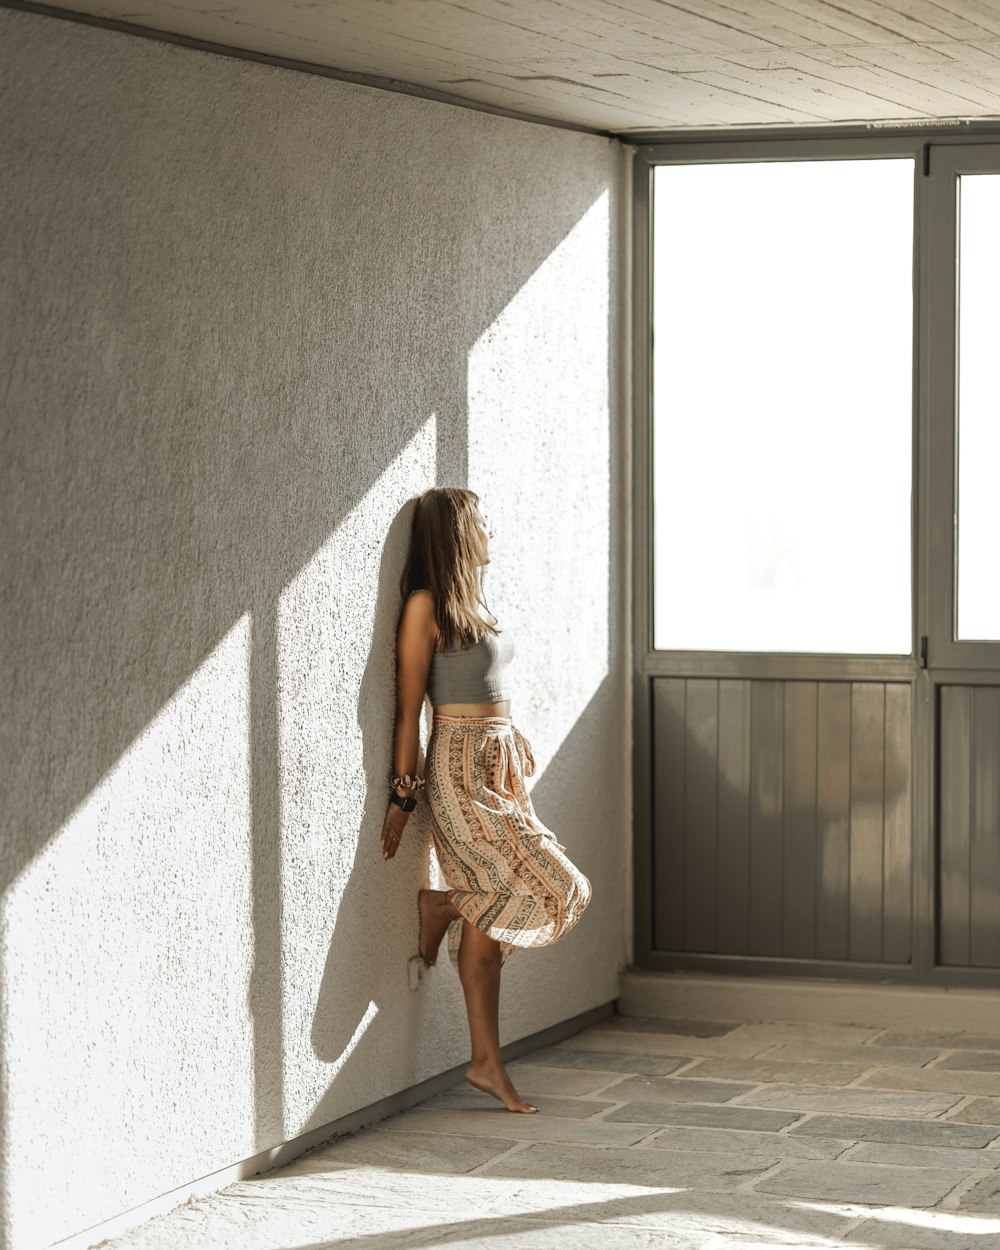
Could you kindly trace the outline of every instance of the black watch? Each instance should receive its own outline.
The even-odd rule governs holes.
[[[404,797],[399,795],[392,789],[389,796],[390,802],[394,803],[406,812],[412,811],[416,806],[416,796]]]

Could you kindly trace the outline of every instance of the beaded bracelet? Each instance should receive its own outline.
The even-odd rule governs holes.
[[[401,775],[392,775],[389,780],[389,788],[393,790],[399,787],[421,791],[425,785],[425,781],[423,777],[407,774]]]

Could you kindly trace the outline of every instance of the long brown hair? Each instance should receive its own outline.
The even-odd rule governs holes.
[[[477,522],[478,496],[468,488],[434,487],[417,497],[413,514],[409,549],[400,580],[400,587],[404,601],[413,590],[428,589],[434,598],[436,623],[441,637],[441,650],[451,650],[457,641],[463,650],[489,633],[499,632],[478,613],[479,602],[488,608],[483,597],[481,556],[483,540]]]

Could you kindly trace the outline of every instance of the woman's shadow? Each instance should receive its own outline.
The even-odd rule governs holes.
[[[405,560],[415,499],[402,506],[389,526],[380,559],[370,648],[360,684],[357,713],[363,743],[361,780],[366,792],[352,865],[337,907],[337,916],[322,977],[311,1029],[312,1046],[318,1059],[332,1066],[331,1078],[326,1091],[299,1132],[318,1127],[352,1110],[383,1097],[416,1080],[415,1072],[399,1070],[398,1029],[410,1031],[420,1011],[419,996],[408,994],[407,959],[417,954],[417,889],[428,883],[430,827],[423,800],[408,819],[401,845],[393,861],[383,859],[380,835],[385,814],[392,757],[395,707],[395,638],[401,606],[399,578]],[[353,1072],[343,1091],[353,1105],[333,1095],[340,1073],[349,1066]],[[351,772],[344,761],[331,761],[330,772],[344,778]],[[333,831],[347,841],[354,831]],[[414,1047],[406,1047],[408,1053],[415,1061]],[[384,1073],[386,1088],[377,1083]]]

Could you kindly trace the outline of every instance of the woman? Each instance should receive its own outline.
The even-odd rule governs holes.
[[[499,1099],[512,1112],[532,1113],[538,1108],[519,1098],[500,1057],[498,1018],[500,967],[513,948],[548,946],[574,926],[590,899],[591,885],[564,854],[565,849],[538,819],[523,781],[535,768],[530,746],[511,720],[507,667],[513,655],[512,639],[485,605],[482,582],[492,536],[472,491],[456,488],[432,488],[416,499],[408,554],[400,582],[404,600],[397,635],[397,701],[394,742],[394,767],[382,836],[384,858],[393,858],[418,792],[426,790],[438,860],[449,890],[419,890],[419,949],[426,965],[433,965],[446,931],[465,995],[473,1057],[465,1080]],[[417,775],[420,759],[419,716],[426,693],[434,709],[424,777]]]

